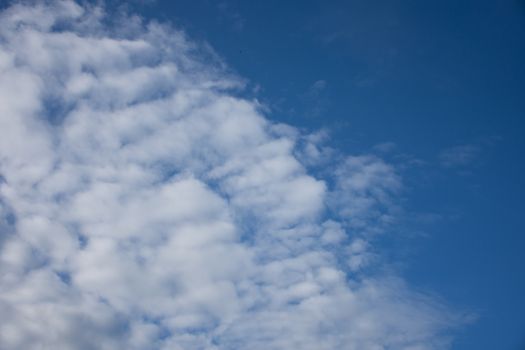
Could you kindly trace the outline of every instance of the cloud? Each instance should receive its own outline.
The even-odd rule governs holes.
[[[327,82],[324,80],[318,80],[314,82],[310,88],[311,93],[314,94],[319,94],[320,92],[321,91],[325,89],[327,85]]]
[[[256,102],[236,97],[244,81],[231,75],[212,51],[191,42],[182,32],[156,22],[144,23],[136,16],[109,17],[103,8],[78,5],[70,1],[54,1],[31,5],[13,5],[2,12],[0,20],[0,310],[0,341],[3,349],[373,349],[444,349],[450,342],[448,331],[459,324],[459,317],[434,299],[413,291],[399,277],[370,275],[360,269],[372,260],[371,236],[386,230],[396,208],[395,199],[402,183],[394,168],[375,156],[346,156],[329,178],[314,177],[306,166],[319,154],[315,137],[307,137],[294,128],[269,122]],[[308,152],[297,150],[306,139]]]
[[[467,166],[471,164],[475,161],[479,154],[481,150],[479,146],[467,144],[468,145],[461,145],[448,148],[442,151],[439,155],[439,160],[442,166],[449,168],[456,167],[462,167]]]
[[[385,142],[381,143],[374,145],[372,149],[375,151],[380,153],[383,154],[391,153],[393,151],[397,148],[397,145],[393,142]]]
[[[224,18],[224,19],[228,21],[233,29],[238,32],[242,31],[245,28],[246,20],[235,8],[232,4],[226,1],[221,1],[217,6],[219,11]]]
[[[348,156],[342,164],[341,162],[335,171],[335,182],[334,189],[331,194],[332,204],[342,220],[346,223],[349,229],[361,232],[381,232],[393,219],[393,215],[398,207],[394,200],[395,196],[401,189],[402,185],[401,180],[394,168],[375,156],[367,155],[363,156]]]
[[[304,115],[310,117],[318,117],[322,115],[328,108],[330,104],[328,93],[328,84],[326,80],[316,80],[307,88],[305,93],[300,97],[305,106],[305,110]]]

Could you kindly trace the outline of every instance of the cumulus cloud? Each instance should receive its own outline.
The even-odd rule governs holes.
[[[382,349],[443,349],[449,345],[448,330],[459,322],[457,316],[431,298],[411,290],[400,278],[369,275],[361,270],[373,257],[370,236],[385,231],[393,216],[401,180],[395,169],[379,158],[365,155],[345,157],[329,178],[315,178],[305,166],[321,154],[315,144],[317,137],[307,137],[294,128],[268,121],[257,102],[239,98],[233,90],[241,88],[244,81],[231,75],[212,51],[191,42],[182,32],[156,22],[144,23],[137,17],[128,15],[112,20],[101,7],[80,6],[72,1],[53,1],[31,5],[13,5],[2,12],[0,20],[0,316],[0,343],[3,349]],[[307,152],[298,152],[299,140],[308,140]]]

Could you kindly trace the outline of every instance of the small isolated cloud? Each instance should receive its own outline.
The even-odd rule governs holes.
[[[268,350],[301,349],[446,349],[450,343],[449,330],[461,323],[457,315],[433,299],[412,290],[399,277],[374,275],[358,271],[375,260],[370,236],[385,231],[395,216],[397,196],[403,184],[395,168],[375,156],[346,156],[326,178],[314,177],[305,165],[329,154],[316,145],[324,137],[303,135],[297,129],[268,121],[256,102],[236,97],[242,81],[226,73],[221,63],[178,30],[154,22],[144,23],[136,17],[111,18],[101,7],[83,7],[71,1],[48,1],[31,5],[13,5],[0,13],[0,286],[0,342],[2,349],[147,349]],[[298,149],[300,144],[307,144],[308,151]]]
[[[389,153],[396,149],[397,145],[393,142],[382,142],[384,143],[380,143],[373,146],[373,150],[382,154]]]
[[[328,83],[324,80],[317,80],[310,85],[305,92],[302,97],[303,102],[305,106],[305,115],[309,117],[319,117],[326,111],[329,106],[329,99],[327,95],[327,91]]]
[[[312,84],[311,89],[312,92],[316,92],[318,93],[323,90],[327,87],[327,82],[324,80],[317,80]]]
[[[481,150],[479,146],[468,144],[464,145],[461,145],[448,148],[442,151],[439,155],[439,160],[442,166],[450,168],[455,167],[462,167],[467,166],[471,164],[476,160],[479,155]]]
[[[244,17],[236,10],[234,8],[229,2],[223,1],[218,4],[217,6],[222,16],[231,24],[232,28],[236,31],[241,31],[244,29],[246,21]]]

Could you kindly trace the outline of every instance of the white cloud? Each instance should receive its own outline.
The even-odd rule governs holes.
[[[370,349],[444,349],[449,342],[443,333],[458,323],[457,317],[429,298],[411,291],[401,280],[355,273],[371,258],[369,234],[384,230],[391,220],[401,181],[393,168],[375,156],[351,156],[341,163],[330,181],[312,177],[305,166],[324,154],[311,138],[290,127],[272,123],[265,118],[256,102],[238,98],[229,89],[242,86],[244,82],[226,73],[222,64],[211,51],[191,43],[182,32],[156,23],[143,24],[135,17],[126,16],[112,26],[101,7],[83,8],[70,1],[57,1],[33,6],[15,5],[3,11],[0,20],[0,315],[0,341],[3,349]],[[298,138],[308,139],[307,150],[298,150]]]
[[[399,208],[394,199],[402,187],[401,179],[393,167],[375,156],[366,155],[364,156],[350,156],[340,163],[335,172],[335,188],[331,194],[332,204],[348,227],[354,231],[367,233],[380,232],[394,220],[394,213]]]

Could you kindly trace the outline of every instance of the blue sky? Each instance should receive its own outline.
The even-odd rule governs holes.
[[[404,173],[409,189],[406,195],[407,221],[400,231],[401,241],[388,243],[396,246],[395,259],[404,261],[403,274],[416,285],[434,291],[453,304],[474,311],[480,318],[459,333],[453,349],[521,349],[525,344],[525,280],[523,250],[525,243],[523,216],[524,176],[525,48],[525,3],[521,1],[342,1],[266,2],[160,1],[140,7],[141,13],[178,24],[196,38],[209,42],[231,67],[259,88],[255,96],[271,107],[270,118],[310,129],[328,128],[334,145],[349,152],[366,152],[378,144],[389,142],[395,144],[387,155],[395,162],[421,161],[416,165],[407,164]],[[445,166],[439,156],[448,150],[462,152],[458,146],[471,155]]]
[[[10,325],[0,322],[0,338],[9,349],[42,345],[73,348],[188,349],[388,348],[397,349],[524,349],[525,341],[524,205],[523,120],[525,109],[525,1],[399,1],[267,2],[159,0],[125,3],[108,0],[105,7],[79,6],[70,1],[50,1],[46,5],[4,6],[0,28],[1,120],[0,164],[0,312],[9,316]],[[156,20],[171,26],[147,25]]]

